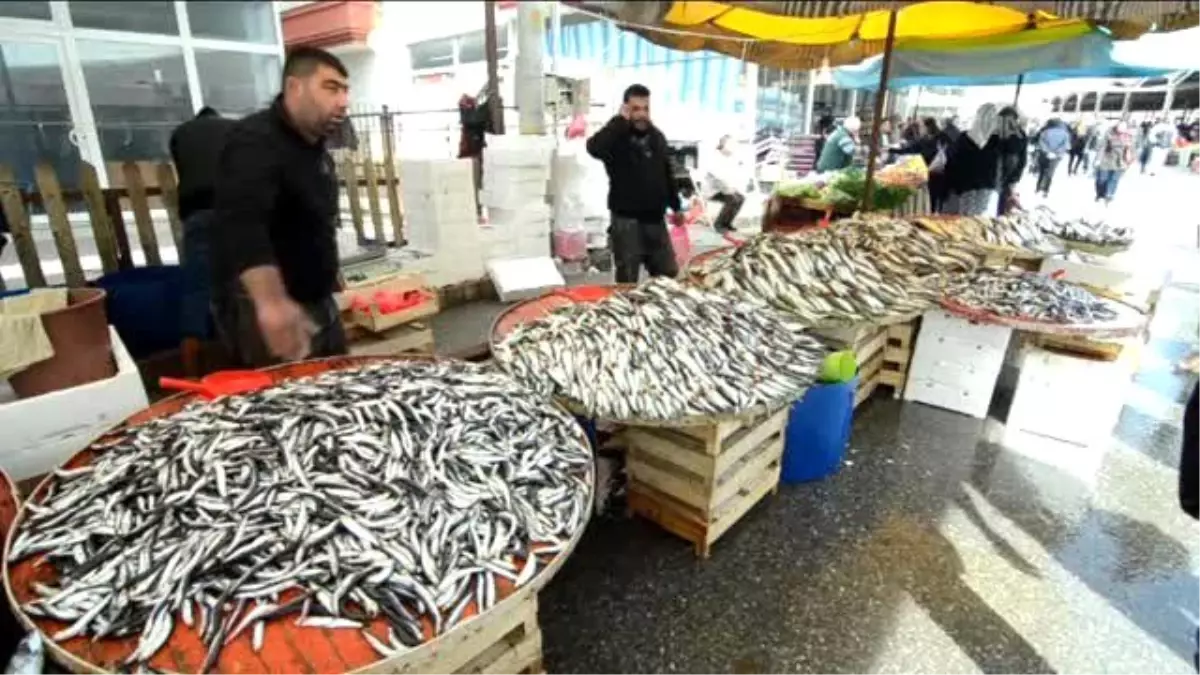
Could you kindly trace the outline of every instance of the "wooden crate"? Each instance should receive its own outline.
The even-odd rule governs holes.
[[[439,312],[438,292],[428,286],[425,276],[419,273],[395,273],[373,280],[348,287],[338,298],[339,306],[344,312],[348,311],[353,324],[375,333],[384,333],[395,327],[435,315]],[[373,294],[380,291],[402,293],[412,291],[422,291],[429,297],[423,302],[411,308],[386,314],[381,313],[378,307],[373,304],[367,307],[351,308],[355,298],[361,298],[369,302]]]
[[[542,638],[537,618],[537,595],[531,593],[510,609],[498,607],[474,619],[461,630],[447,635],[445,640],[419,658],[413,658],[401,655],[394,659],[387,659],[362,672],[399,674],[420,673],[542,673]]]
[[[728,422],[696,427],[629,427],[623,433],[628,447],[626,467],[629,478],[629,510],[656,522],[669,531],[693,543],[698,555],[708,558],[710,546],[768,492],[777,488],[784,440],[783,435],[789,409],[785,408],[744,422]]]

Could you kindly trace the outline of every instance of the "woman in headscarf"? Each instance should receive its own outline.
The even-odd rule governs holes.
[[[970,129],[960,134],[948,156],[946,171],[950,193],[945,212],[966,215],[985,215],[998,214],[1007,210],[1008,203],[1015,198],[1013,187],[1025,169],[1025,154],[1026,138],[1015,109],[1008,107],[1001,110],[994,103],[980,105]],[[1002,192],[1005,199],[1001,201]]]

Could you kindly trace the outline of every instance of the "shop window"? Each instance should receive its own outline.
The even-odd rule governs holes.
[[[51,20],[51,14],[49,2],[0,2],[0,17],[11,18]]]
[[[73,26],[77,28],[85,28],[173,35],[180,35],[174,2],[156,1],[76,1],[68,2]]]
[[[211,0],[199,2],[193,1],[186,3],[190,30],[193,37],[218,39],[269,44],[276,44],[276,19],[272,3],[259,1],[222,1]]]
[[[168,143],[171,133],[178,124],[193,116],[194,110],[188,89],[182,49],[178,47],[121,43],[80,39],[77,44],[104,161],[111,162],[130,160],[164,160],[169,158]]]
[[[481,62],[486,61],[486,49],[485,34],[482,30],[463,35],[458,37],[459,58],[458,63],[463,64]],[[508,54],[508,30],[503,27],[497,27],[497,53],[499,59],[504,59]]]
[[[411,69],[416,70],[450,67],[454,65],[454,38],[441,38],[443,39],[430,40],[414,44],[409,47],[411,62]]]
[[[203,101],[226,116],[240,117],[266,107],[280,90],[281,63],[276,55],[216,50],[196,49],[195,54]]]

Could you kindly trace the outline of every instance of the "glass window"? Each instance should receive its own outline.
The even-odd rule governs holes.
[[[472,63],[486,61],[486,47],[484,30],[463,35],[458,37],[459,51],[459,63]],[[497,28],[497,52],[499,60],[505,58],[508,53],[508,31],[501,27]]]
[[[454,38],[444,38],[442,39],[430,40],[414,44],[409,47],[410,51],[411,65],[412,70],[449,67],[453,65],[454,53]]]
[[[73,127],[57,47],[46,44],[0,42],[0,127],[0,162],[12,168],[21,187],[31,190],[34,180],[34,166],[39,161],[47,161],[54,167],[61,183],[66,186],[76,186],[79,173],[79,152],[71,139]]]
[[[111,162],[129,160],[160,160],[169,158],[168,144],[170,135],[177,125],[193,116],[194,111],[188,88],[182,51],[179,47],[78,40],[78,49],[99,138],[104,161]]]
[[[192,1],[186,3],[190,30],[193,37],[220,39],[270,44],[276,43],[276,16],[271,2],[253,1],[206,1],[200,2]]]
[[[196,49],[195,54],[203,101],[207,105],[230,117],[241,117],[267,106],[280,90],[281,63],[276,55],[200,49]]]
[[[175,35],[179,35],[179,31],[174,3],[159,0],[131,2],[127,1],[84,1],[72,0],[69,4],[72,23],[74,27]]]
[[[30,1],[26,2],[0,2],[0,16],[5,17],[17,18],[50,20],[52,18],[50,9],[49,2],[41,2]]]

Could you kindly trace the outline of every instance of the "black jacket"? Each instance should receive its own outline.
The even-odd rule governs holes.
[[[229,134],[221,156],[216,194],[216,211],[211,230],[214,283],[221,288],[236,280],[249,267],[278,265],[289,295],[298,302],[311,303],[327,298],[336,290],[338,261],[335,230],[339,214],[338,193],[334,164],[323,143],[310,143],[292,127],[278,97],[271,107],[240,120]]]
[[[237,124],[234,120],[223,118],[214,113],[202,114],[185,122],[175,129],[169,141],[170,152],[178,174],[179,206],[179,217],[184,220],[197,211],[213,208],[218,162],[227,134]]]
[[[665,210],[669,208],[676,212],[680,212],[680,198],[675,186],[673,167],[666,138],[656,127],[651,126],[645,134],[638,134],[629,121],[618,115],[613,117],[607,124],[587,141],[587,151],[594,157],[604,163],[610,182],[608,207],[614,214],[651,222],[662,219]]]
[[[1027,141],[1024,136],[1016,135],[1002,139],[995,135],[991,136],[983,148],[978,147],[968,134],[960,133],[948,155],[946,173],[948,177],[950,190],[960,194],[968,191],[985,189],[992,190],[1018,182],[1025,168],[1027,158],[1026,149]]]
[[[1194,518],[1200,518],[1200,486],[1198,486],[1198,470],[1200,454],[1200,404],[1200,388],[1194,387],[1186,406],[1184,416],[1184,423],[1179,476],[1179,496],[1182,509]]]
[[[920,154],[927,166],[932,163],[938,152],[939,139],[936,137],[926,136],[922,136],[907,142],[898,150],[897,154]]]

